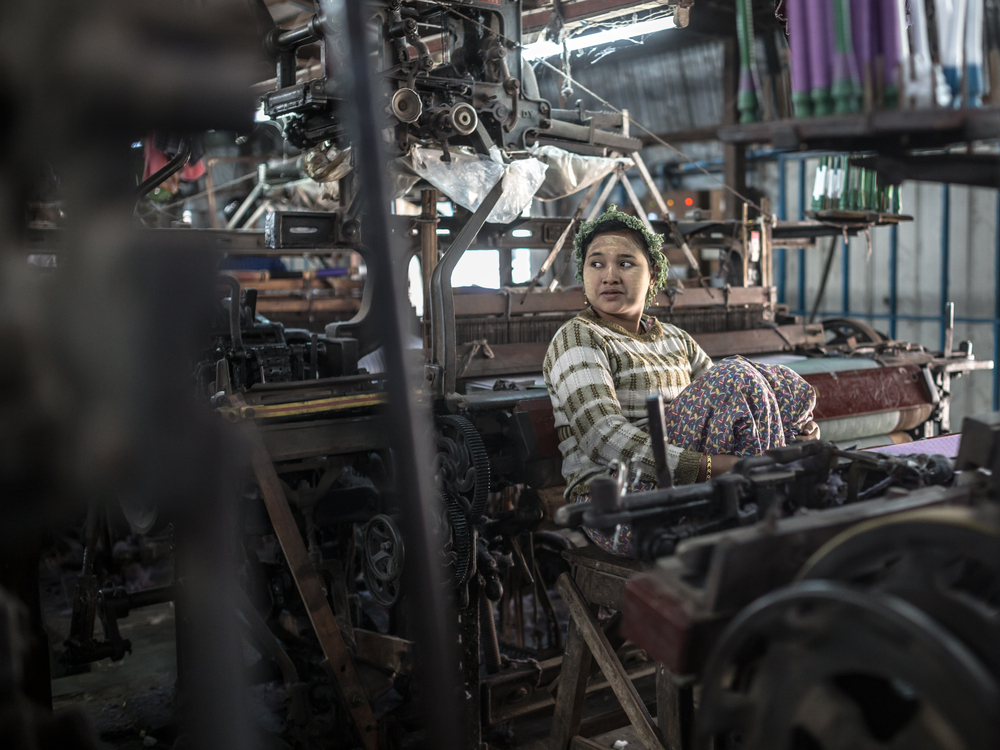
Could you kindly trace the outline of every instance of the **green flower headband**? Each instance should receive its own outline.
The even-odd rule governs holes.
[[[639,233],[644,238],[648,254],[652,261],[651,271],[652,277],[650,288],[647,297],[647,306],[653,304],[656,294],[666,283],[669,263],[661,248],[664,239],[662,235],[651,232],[641,220],[635,216],[619,211],[615,205],[611,206],[593,221],[583,223],[576,235],[574,243],[577,266],[577,279],[583,282],[584,254],[584,245],[600,224],[609,221],[618,221]]]

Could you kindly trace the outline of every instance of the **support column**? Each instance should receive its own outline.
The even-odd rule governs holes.
[[[724,48],[724,84],[723,125],[730,125],[738,123],[737,101],[739,80],[739,58],[736,37],[725,39]],[[724,182],[726,187],[740,194],[746,194],[746,151],[744,145],[725,143],[724,148]],[[742,216],[741,201],[732,193],[727,191],[725,198],[724,220],[740,220]]]
[[[437,215],[437,190],[432,188],[421,190],[420,240],[421,254],[421,270],[423,282],[423,312],[424,346],[430,348],[430,327],[431,323],[430,286],[432,271],[438,260],[438,248],[437,229],[439,222]]]

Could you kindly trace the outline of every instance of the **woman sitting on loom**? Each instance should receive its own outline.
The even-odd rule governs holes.
[[[818,438],[818,428],[811,419],[816,397],[812,387],[786,366],[757,364],[741,357],[731,357],[715,365],[687,332],[642,314],[667,279],[667,261],[660,248],[663,238],[648,231],[639,219],[611,207],[594,221],[583,224],[575,239],[575,257],[589,307],[560,328],[549,346],[543,369],[554,410],[569,500],[576,503],[589,500],[589,479],[607,472],[617,461],[636,468],[640,480],[629,489],[642,490],[655,486],[655,465],[646,423],[646,396],[660,392],[666,404],[667,463],[676,485],[704,481],[730,470],[739,457],[759,454],[772,447],[783,446],[790,438]],[[613,539],[591,528],[585,531],[599,546],[622,555],[631,555],[629,530],[625,526]]]

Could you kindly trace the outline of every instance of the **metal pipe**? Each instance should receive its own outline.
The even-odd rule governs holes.
[[[845,314],[850,308],[850,243],[846,238],[842,240],[843,253],[842,258],[842,310]]]
[[[897,336],[898,294],[898,227],[894,225],[890,227],[889,242],[889,309],[890,337],[895,340]]]
[[[833,258],[835,251],[838,238],[835,236],[830,238],[830,242],[824,266],[823,274],[821,278],[820,286],[809,317],[809,323],[815,322],[820,306],[821,306],[832,267]],[[844,313],[846,316],[846,309]]]
[[[798,252],[798,269],[797,310],[800,314],[804,314],[806,309],[806,253],[804,247],[799,247]],[[798,220],[802,221],[805,217],[806,193],[805,160],[799,160],[798,165]]]
[[[912,322],[940,322],[941,318],[937,315],[897,314],[897,319],[901,321]],[[976,325],[992,325],[998,322],[993,318],[956,316],[954,320],[958,323]],[[845,317],[887,320],[891,317],[889,313],[873,313],[857,311],[849,311]]]
[[[993,330],[994,336],[993,359],[995,363],[1000,363],[1000,189],[997,193],[995,254],[995,296],[994,323]],[[993,374],[993,399],[992,406],[994,412],[1000,410],[1000,370],[995,366]]]
[[[779,176],[778,199],[778,215],[779,221],[787,221],[787,164],[784,156],[779,154],[778,161]],[[777,247],[777,299],[779,304],[785,304],[786,300],[787,272],[787,254],[786,247]]]
[[[439,221],[437,214],[437,189],[422,189],[421,198],[422,211],[419,220],[421,273],[423,282],[423,308],[422,313],[424,346],[429,349],[432,343],[430,338],[433,316],[431,305],[431,283],[433,270],[438,260],[438,249],[437,228]]]
[[[592,131],[589,126],[576,125],[559,120],[551,119],[542,119],[539,125],[540,132],[546,135],[569,139],[577,142],[590,143],[594,145],[604,146],[621,151],[639,151],[642,147],[642,142],[638,139],[613,133],[597,130]]]
[[[317,41],[321,38],[321,31],[319,27],[319,19],[317,15],[313,15],[305,24],[299,27],[282,31],[274,37],[276,47],[285,49],[297,46],[301,46],[307,44]]]
[[[128,604],[130,610],[150,606],[175,600],[176,589],[173,584],[164,587],[135,592],[128,594]]]
[[[215,165],[220,164],[251,162],[257,162],[260,158],[255,155],[247,155],[249,156],[229,157],[216,157],[210,158],[205,161],[205,166],[206,170],[205,177],[205,193],[207,196],[209,212],[209,220],[212,228],[221,228],[217,215],[216,192],[213,169]]]
[[[454,317],[454,299],[451,278],[457,264],[483,225],[503,193],[503,179],[499,179],[479,207],[458,233],[433,270],[431,283],[432,321],[432,354],[435,363],[443,368],[444,385],[442,390],[446,393],[454,392],[456,381],[456,352],[457,348]]]
[[[942,187],[942,207],[940,247],[941,251],[941,275],[940,298],[941,311],[940,318],[940,344],[943,351],[945,347],[948,311],[947,310],[950,284],[950,186],[945,183]]]
[[[97,501],[91,501],[88,507],[88,511],[85,523],[85,544],[83,553],[82,576],[90,576],[93,571],[102,515],[102,505]]]
[[[402,333],[407,327],[404,276],[394,270],[393,258],[404,257],[397,247],[398,238],[390,232],[385,164],[381,154],[379,102],[380,89],[373,79],[366,42],[369,11],[365,3],[320,0],[320,11],[324,19],[324,37],[345,39],[350,60],[345,61],[338,58],[336,45],[329,44],[326,62],[332,74],[342,67],[354,77],[350,100],[357,114],[353,141],[358,147],[358,172],[364,176],[360,188],[367,196],[366,240],[371,249],[368,258],[382,284],[379,304],[371,311],[381,319],[387,371],[394,374],[387,383],[392,409],[388,411],[387,433],[391,436],[396,468],[395,477],[398,488],[405,488],[405,502],[400,504],[408,555],[403,577],[412,600],[421,603],[413,624],[420,653],[419,674],[424,690],[428,745],[445,750],[458,750],[463,747],[461,731],[464,722],[459,687],[457,615],[446,594],[440,556],[442,545],[437,532],[439,505],[432,476],[430,407],[415,404],[414,395],[423,384],[411,376],[406,358]],[[343,28],[338,28],[342,10],[347,17]]]
[[[181,170],[185,165],[190,157],[192,148],[190,139],[181,139],[178,153],[162,168],[143,181],[137,188],[136,203],[159,185]]]
[[[480,639],[482,643],[486,662],[487,674],[497,674],[502,666],[495,620],[491,601],[486,596],[485,591],[481,588],[479,596]]]
[[[955,307],[955,302],[947,302],[945,309],[945,317],[944,342],[942,352],[944,357],[951,357],[954,343]]]
[[[218,278],[223,283],[229,286],[231,295],[229,311],[230,331],[234,350],[238,353],[243,353],[243,346],[240,319],[240,299],[241,287],[239,282],[235,277],[227,275],[220,274]]]
[[[266,180],[266,164],[259,164],[257,169],[258,177],[257,183],[253,188],[250,193],[227,223],[225,229],[234,229],[253,203],[267,187]]]
[[[661,489],[672,487],[672,474],[667,463],[666,438],[666,431],[663,398],[660,393],[646,397],[647,414],[651,446],[653,453],[657,479],[657,487]]]

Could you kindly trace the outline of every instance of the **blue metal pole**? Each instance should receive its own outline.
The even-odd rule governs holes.
[[[798,252],[798,264],[797,313],[803,316],[806,312],[806,252],[804,247],[799,247]],[[798,162],[798,220],[802,221],[805,217],[806,195],[806,179],[805,160],[801,158]]]
[[[940,345],[943,351],[945,343],[945,330],[947,323],[947,307],[950,283],[950,186],[945,183],[942,187],[942,204],[941,235],[940,239],[941,255],[940,324]]]
[[[778,194],[778,219],[784,222],[787,218],[787,185],[786,162],[784,155],[779,155],[778,160],[779,177]],[[785,247],[779,247],[777,253],[777,297],[779,304],[784,304],[786,300],[787,266],[787,251]]]
[[[890,228],[889,241],[889,333],[891,338],[895,339],[897,335],[898,293],[898,226],[893,224]]]
[[[842,239],[842,310],[844,315],[847,316],[850,310],[850,245],[848,239]]]

